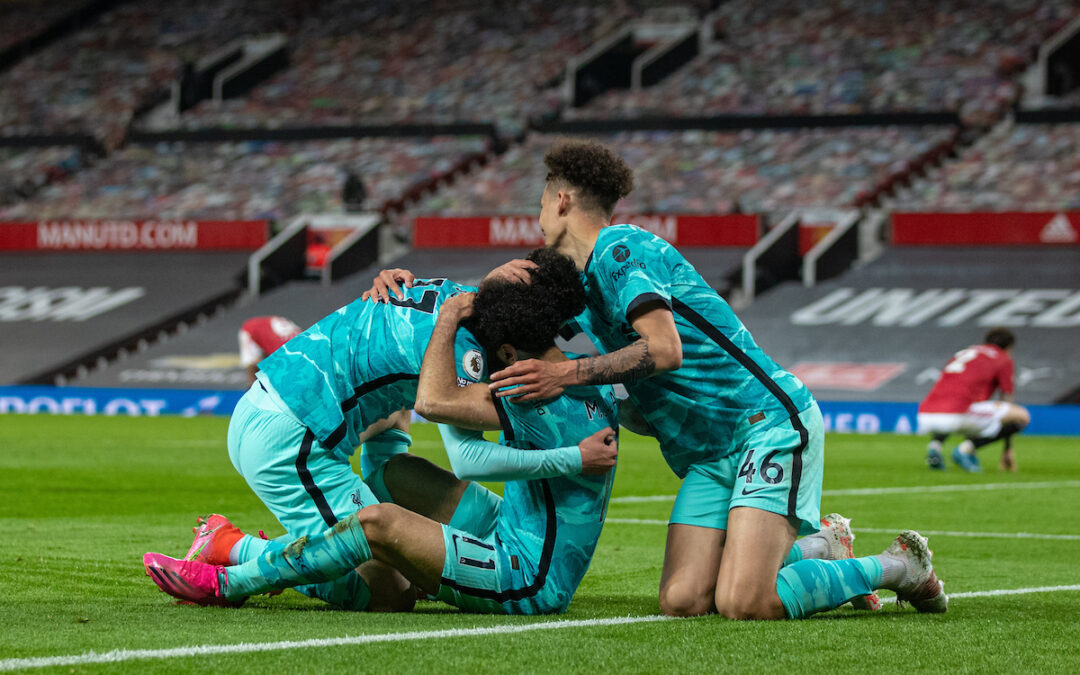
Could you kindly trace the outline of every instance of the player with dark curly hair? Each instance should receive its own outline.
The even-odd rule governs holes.
[[[879,607],[874,588],[890,588],[921,611],[944,612],[948,602],[934,573],[924,537],[907,530],[882,555],[853,559],[849,520],[833,513],[819,520],[824,434],[820,410],[806,386],[764,354],[728,305],[670,243],[633,225],[610,223],[616,203],[633,189],[633,172],[614,152],[594,141],[566,140],[556,143],[543,159],[548,169],[539,218],[546,244],[571,257],[582,272],[589,310],[576,321],[604,353],[599,356],[566,361],[523,359],[492,375],[491,393],[526,403],[552,399],[571,386],[623,383],[643,420],[645,433],[657,437],[666,461],[683,480],[670,520],[659,600],[664,613],[683,616],[718,612],[731,618],[756,619],[798,618],[851,601],[867,609]],[[381,294],[393,279],[393,274],[380,276],[374,291]],[[526,276],[531,265],[521,261],[513,273]]]
[[[459,293],[443,301],[425,353],[416,393],[415,410],[440,425],[454,472],[447,472],[420,458],[398,449],[370,461],[378,478],[373,488],[382,503],[363,506],[321,534],[266,548],[264,555],[232,567],[147,554],[146,569],[162,589],[180,598],[204,604],[236,604],[251,595],[294,586],[316,588],[350,576],[354,568],[375,561],[397,570],[420,589],[458,607],[476,612],[532,614],[564,612],[589,565],[603,524],[617,450],[614,440],[616,399],[610,386],[582,386],[543,403],[516,404],[490,395],[485,384],[459,385],[455,340],[460,325],[475,336],[492,359],[505,366],[524,358],[567,360],[553,342],[560,325],[585,308],[584,292],[573,260],[549,249],[539,249],[528,257],[534,265],[530,284],[494,276],[483,281],[477,294]],[[477,480],[507,481],[502,499],[478,484]],[[483,440],[480,430],[501,429],[504,447]]]

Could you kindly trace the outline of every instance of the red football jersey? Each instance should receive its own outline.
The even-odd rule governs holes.
[[[956,353],[943,370],[937,382],[919,406],[918,412],[965,413],[973,402],[988,400],[998,388],[1006,394],[1012,394],[1014,389],[1014,364],[1008,353],[995,345],[983,344],[969,347]]]
[[[249,319],[242,324],[241,332],[246,333],[262,353],[255,360],[270,354],[301,331],[297,325],[288,319],[278,316],[257,316]]]

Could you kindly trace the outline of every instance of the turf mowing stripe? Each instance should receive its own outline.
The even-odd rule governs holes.
[[[951,492],[1042,489],[1080,487],[1080,481],[1072,480],[1068,481],[968,484],[924,485],[918,486],[863,488],[824,490],[822,496],[846,496]],[[674,501],[676,495],[648,495],[646,496],[624,496],[611,498],[610,502],[614,504],[633,503],[666,502]]]
[[[88,652],[83,654],[51,657],[0,659],[0,671],[49,667],[113,663],[141,660],[157,660],[187,657],[274,651],[320,647],[349,646],[376,643],[520,633],[543,630],[598,627],[674,620],[668,616],[652,615],[645,616],[563,621],[552,621],[522,625],[465,628],[433,631],[418,631],[304,640],[263,643],[243,643],[227,645],[204,645],[164,649],[132,650],[116,650],[104,653]]]
[[[1080,541],[1080,535],[1060,534],[1048,534],[1021,532],[1015,533],[925,530],[919,529],[919,533],[925,536],[948,536],[978,538],[1029,539],[1073,541]],[[668,525],[668,521],[657,519],[607,518],[605,523],[641,525]],[[887,529],[883,528],[859,528],[851,528],[856,532],[894,534],[899,532],[906,528]]]

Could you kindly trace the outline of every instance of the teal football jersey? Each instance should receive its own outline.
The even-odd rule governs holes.
[[[614,468],[602,476],[576,475],[505,483],[496,537],[511,548],[531,552],[518,561],[511,560],[512,566],[535,561],[536,569],[525,570],[524,578],[532,581],[528,587],[507,589],[502,598],[512,613],[543,613],[565,609],[589,567],[604,521],[615,473]],[[561,397],[545,401],[515,403],[505,398],[494,398],[502,426],[501,443],[524,450],[571,446],[605,427],[618,428],[615,393],[610,386],[568,388]]]
[[[384,303],[356,300],[332,313],[292,339],[261,362],[259,366],[285,404],[326,446],[350,455],[358,445],[360,435],[370,424],[414,403],[423,355],[433,332],[439,309],[447,299],[457,294],[476,290],[444,279],[416,280],[411,289],[403,289],[405,298]],[[485,352],[477,340],[465,329],[459,328],[455,342],[459,382],[479,382],[487,377]]]
[[[682,367],[626,385],[627,392],[657,436],[666,460],[676,474],[683,478],[690,465],[726,456],[733,451],[740,436],[756,423],[772,424],[806,409],[814,402],[809,389],[765,354],[727,303],[674,247],[662,238],[628,223],[603,228],[582,274],[587,296],[587,311],[576,320],[603,352],[613,352],[639,339],[626,317],[646,302],[659,301],[671,309],[682,343]]]

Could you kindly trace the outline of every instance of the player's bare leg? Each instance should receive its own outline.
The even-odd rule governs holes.
[[[460,480],[452,473],[420,457],[407,453],[397,455],[386,463],[383,476],[384,483],[395,504],[440,523],[449,523],[463,495],[469,486],[469,482]]]
[[[1016,468],[1015,459],[1012,446],[1012,437],[1024,429],[1030,421],[1030,416],[1027,410],[1021,406],[1009,403],[1007,411],[1001,418],[1001,427],[998,433],[993,436],[967,438],[957,449],[957,453],[967,453],[971,458],[979,448],[999,440],[1004,441],[1004,448],[1000,463],[1000,468],[1005,471],[1015,472]],[[977,469],[977,462],[973,463]]]
[[[776,577],[797,536],[797,528],[784,516],[754,508],[736,507],[729,511],[727,537],[716,583],[715,600],[717,611],[730,619],[782,619],[788,617],[776,589]]]
[[[412,584],[393,568],[379,561],[373,560],[360,565],[356,571],[366,584],[371,594],[365,611],[382,612],[407,612],[413,609],[416,599],[416,594]]]
[[[358,515],[373,556],[377,560],[387,564],[399,571],[411,582],[425,592],[433,595],[438,592],[444,566],[445,550],[442,526],[435,521],[393,504],[378,504],[361,510]]]
[[[725,545],[726,531],[717,529],[684,524],[669,524],[659,595],[660,609],[669,616],[696,616],[716,612],[715,600],[716,582]]]

